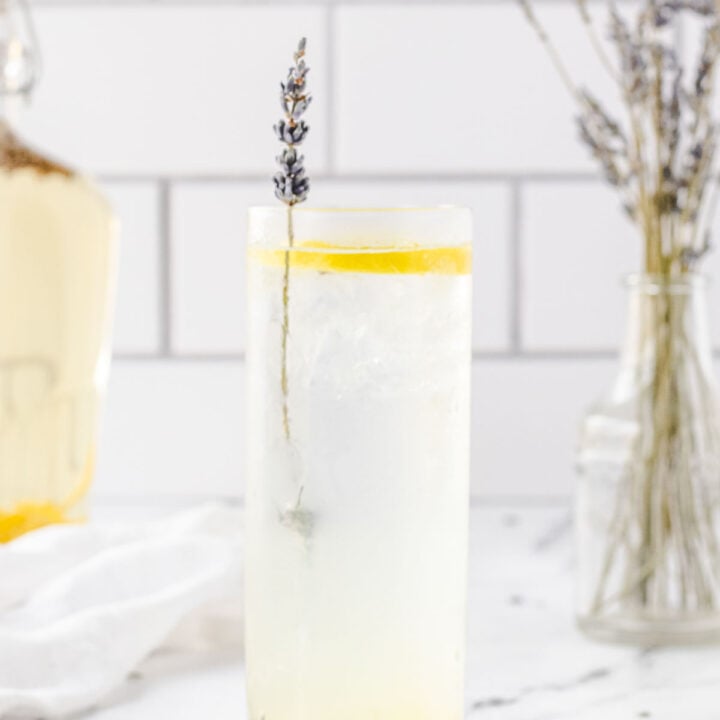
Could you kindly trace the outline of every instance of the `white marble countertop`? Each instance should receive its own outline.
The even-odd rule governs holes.
[[[602,645],[588,641],[575,630],[572,613],[572,539],[570,513],[566,506],[540,506],[480,505],[472,508],[469,629],[468,633],[467,718],[482,720],[720,720],[720,648],[638,649]],[[148,661],[108,707],[83,716],[81,720],[241,720],[246,717],[241,657],[214,657],[154,658]]]

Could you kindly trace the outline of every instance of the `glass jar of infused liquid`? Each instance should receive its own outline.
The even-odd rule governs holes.
[[[101,397],[108,373],[110,324],[116,245],[116,223],[111,208],[99,191],[82,175],[27,145],[16,132],[16,111],[27,99],[37,74],[38,50],[27,6],[20,0],[1,0],[0,5],[0,542],[8,541],[29,530],[52,523],[73,521],[83,517],[83,500],[92,482]]]

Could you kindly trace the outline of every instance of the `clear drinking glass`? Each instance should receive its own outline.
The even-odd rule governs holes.
[[[720,405],[707,318],[705,279],[692,275],[668,279],[640,274],[629,279],[629,321],[620,369],[610,392],[590,411],[583,424],[578,460],[579,477],[576,524],[578,542],[579,624],[586,633],[598,639],[648,645],[720,642]]]
[[[463,684],[468,500],[471,330],[471,220],[469,210],[454,208],[351,210],[253,208],[250,212],[249,280],[248,417],[246,644],[250,720],[460,720],[463,715]]]

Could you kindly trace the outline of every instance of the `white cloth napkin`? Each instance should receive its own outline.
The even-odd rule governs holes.
[[[121,684],[138,664],[154,651],[170,647],[192,650],[241,642],[241,511],[213,504],[169,518],[131,525],[48,526],[0,548],[0,718],[57,718],[92,706]]]

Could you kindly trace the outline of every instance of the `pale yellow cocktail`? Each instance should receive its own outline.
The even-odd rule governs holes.
[[[287,210],[251,210],[249,262],[249,286],[247,548],[247,678],[251,720],[459,720],[463,715],[463,689],[469,440],[471,273],[469,211],[448,208],[382,211],[293,211],[292,248],[287,241]]]

